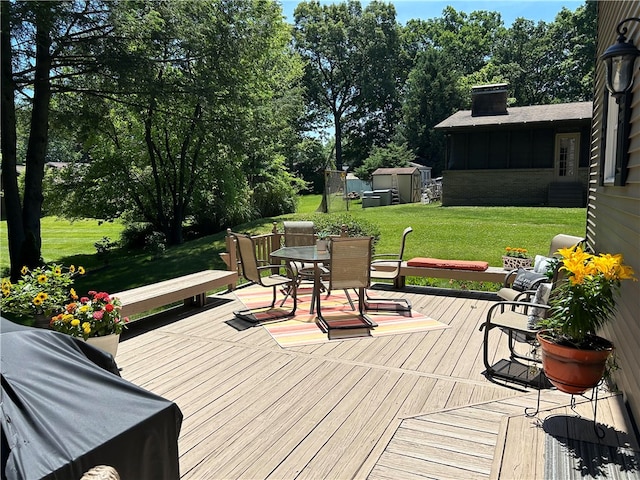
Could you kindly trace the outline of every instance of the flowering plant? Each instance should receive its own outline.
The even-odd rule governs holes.
[[[505,255],[509,257],[522,258],[530,258],[527,254],[529,250],[522,248],[517,248],[507,247],[505,248],[506,252]]]
[[[87,297],[82,297],[77,301],[67,304],[64,312],[52,317],[50,324],[52,329],[73,336],[85,338],[103,336],[111,334],[120,334],[128,321],[127,317],[121,318],[121,303],[117,298],[111,297],[105,292],[90,291]]]
[[[581,247],[560,249],[557,253],[562,256],[560,270],[565,276],[556,288],[550,302],[551,307],[549,318],[542,321],[542,326],[548,329],[555,339],[571,344],[579,348],[587,348],[591,337],[595,336],[598,329],[610,320],[615,310],[615,296],[619,290],[622,280],[630,279],[635,280],[633,268],[624,264],[622,255],[601,254],[596,255],[585,252]]]
[[[76,269],[72,264],[69,268],[60,265],[55,264],[47,266],[37,267],[32,270],[24,266],[21,271],[21,277],[14,285],[9,278],[3,278],[1,286],[0,308],[3,314],[7,313],[21,320],[32,320],[38,315],[50,316],[63,310],[65,303],[76,295],[72,287],[74,276],[85,274],[83,266]]]

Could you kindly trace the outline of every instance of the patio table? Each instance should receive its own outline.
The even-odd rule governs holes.
[[[314,274],[314,280],[310,313],[314,312],[316,302],[320,293],[321,277],[321,273],[320,264],[327,263],[331,260],[330,251],[326,250],[318,250],[316,245],[311,246],[301,246],[283,247],[271,253],[271,258],[286,261],[294,261],[313,264]]]

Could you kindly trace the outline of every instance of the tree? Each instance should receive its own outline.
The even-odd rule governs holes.
[[[424,164],[433,167],[435,174],[439,174],[444,167],[444,160],[445,146],[443,133],[436,131],[433,127],[462,107],[462,97],[457,87],[458,74],[450,64],[450,57],[443,51],[433,48],[429,48],[419,54],[415,67],[412,71],[407,82],[406,93],[402,110],[403,114],[403,123],[399,130],[409,147]]]
[[[364,161],[363,165],[355,169],[355,175],[362,180],[367,181],[371,181],[373,172],[379,168],[386,168],[405,167],[409,165],[409,162],[413,161],[414,157],[413,153],[407,148],[406,144],[399,145],[395,143],[391,143],[384,147],[374,147],[369,157]]]
[[[387,130],[392,131],[394,123],[393,118],[397,103],[395,96],[399,90],[396,60],[399,56],[399,46],[398,27],[395,21],[395,10],[392,5],[373,1],[363,10],[359,1],[353,1],[337,4],[322,5],[317,1],[301,2],[294,11],[295,22],[293,35],[295,48],[306,62],[304,81],[307,91],[307,104],[316,119],[322,120],[329,114],[334,125],[336,169],[341,170],[343,163],[343,142],[346,124],[350,124],[352,133],[355,137],[355,125],[366,125],[368,130],[366,143],[375,142],[377,135],[373,131]]]
[[[260,216],[277,215],[293,211],[295,193],[304,185],[287,171],[280,151],[296,133],[291,127],[301,110],[300,93],[297,83],[301,73],[300,62],[288,51],[289,30],[282,20],[278,4],[261,0],[242,2],[223,0],[200,2],[169,1],[160,3],[126,4],[113,10],[114,35],[123,40],[123,52],[118,52],[121,62],[110,66],[111,77],[85,77],[77,80],[74,89],[103,93],[91,96],[68,96],[60,103],[70,119],[82,112],[77,130],[88,149],[91,161],[65,173],[67,181],[58,186],[69,191],[67,206],[90,205],[90,197],[99,198],[103,201],[90,214],[104,218],[118,217],[126,211],[131,219],[148,222],[172,244],[182,243],[185,220],[190,219],[202,231],[217,231],[226,226]],[[93,127],[87,130],[87,118]]]
[[[2,123],[2,154],[3,188],[7,213],[8,242],[12,276],[16,278],[23,264],[33,268],[40,263],[41,234],[40,225],[43,198],[42,191],[42,182],[48,142],[50,103],[52,93],[62,86],[66,80],[86,69],[96,68],[98,55],[92,54],[89,59],[79,55],[80,51],[89,52],[99,47],[108,30],[104,15],[105,11],[101,2],[90,0],[83,2],[12,2],[2,0]],[[16,91],[21,95],[21,102],[29,105],[31,109],[29,135],[25,159],[26,168],[24,195],[21,203],[17,184],[16,117],[15,113]]]

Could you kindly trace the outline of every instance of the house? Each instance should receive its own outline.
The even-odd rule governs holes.
[[[399,168],[379,168],[374,171],[372,175],[372,185],[374,192],[377,190],[396,190],[399,197],[399,203],[415,203],[421,201],[422,181],[421,171],[416,167],[401,167]]]
[[[443,174],[443,205],[491,205],[584,207],[586,203],[590,152],[591,102],[582,102],[507,108],[507,83],[472,87],[472,110],[459,111],[434,127],[446,133],[447,142],[445,170]]]
[[[599,59],[596,66],[591,139],[589,182],[589,200],[587,208],[587,242],[591,249],[597,252],[622,253],[626,262],[636,271],[636,277],[640,277],[640,76],[637,59],[635,64],[630,91],[623,95],[618,104],[605,87],[605,66]],[[622,284],[615,321],[605,326],[603,335],[615,344],[618,368],[612,375],[636,420],[640,420],[640,323],[639,319],[640,303],[640,282],[627,281]],[[607,48],[616,43],[619,32],[615,29],[623,19],[636,18],[626,23],[626,37],[636,45],[640,44],[640,1],[620,1],[616,2],[598,2],[597,56],[598,60]]]

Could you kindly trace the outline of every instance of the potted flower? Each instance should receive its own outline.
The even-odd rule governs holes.
[[[322,231],[317,233],[316,247],[319,252],[323,252],[327,251],[330,234],[328,232]]]
[[[516,270],[519,268],[527,268],[532,266],[532,259],[528,255],[528,250],[523,248],[519,248],[505,247],[505,253],[502,257],[503,263],[503,268],[506,270]]]
[[[581,247],[562,249],[557,252],[561,255],[559,272],[562,276],[555,288],[551,298],[549,316],[540,322],[542,329],[537,335],[542,351],[543,370],[551,382],[560,390],[568,393],[579,394],[597,385],[605,372],[606,363],[613,350],[611,342],[597,335],[597,331],[606,323],[612,319],[615,309],[617,295],[622,281],[626,279],[635,279],[633,269],[623,263],[622,255],[601,254],[596,255],[585,252]]]
[[[52,317],[50,324],[52,329],[84,340],[116,356],[119,337],[129,319],[121,316],[121,304],[119,300],[105,292],[90,291],[86,297],[82,297],[66,305],[64,312]]]
[[[21,276],[16,283],[12,283],[9,278],[3,278],[1,286],[0,308],[4,316],[19,323],[31,326],[47,327],[51,316],[64,310],[64,305],[76,294],[72,288],[74,276],[85,274],[83,266],[76,269],[72,264],[69,268],[56,264],[29,269],[25,265],[21,271]]]

